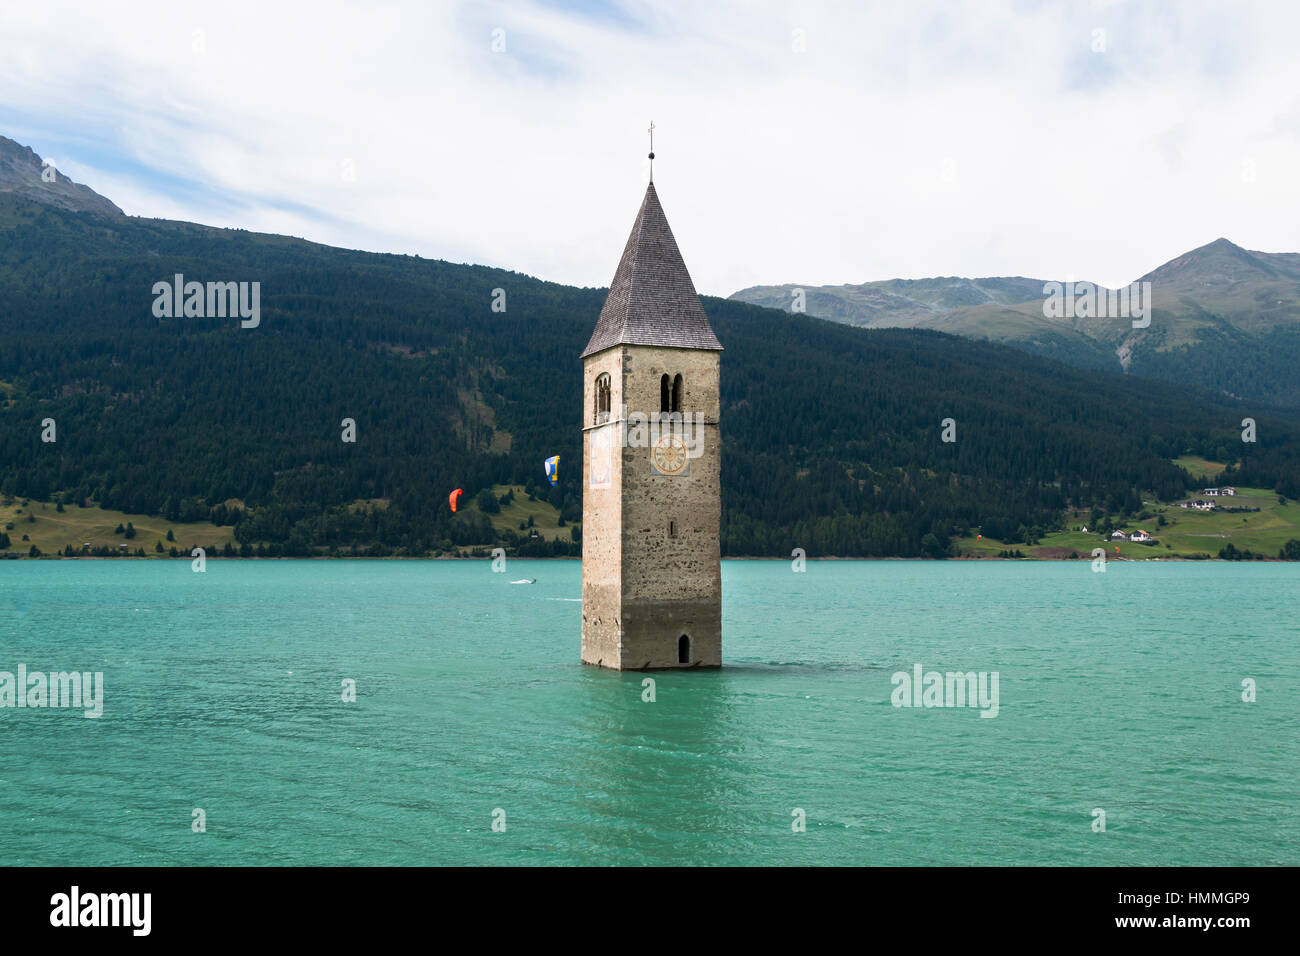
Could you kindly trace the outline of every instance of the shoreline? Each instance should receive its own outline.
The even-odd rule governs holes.
[[[1080,554],[1076,557],[1036,557],[1027,555],[1015,558],[965,555],[943,558],[888,556],[838,556],[804,557],[804,562],[865,561],[964,562],[1031,562],[1038,563],[1061,562],[1092,562],[1092,557]],[[223,556],[215,554],[204,556],[207,561],[331,561],[336,560],[383,561],[494,561],[492,556],[479,557],[455,555],[423,556],[392,555],[386,556],[348,555],[282,556]],[[112,556],[43,554],[34,558],[27,554],[7,553],[0,556],[0,561],[194,561],[193,556],[125,555]],[[1197,557],[1174,555],[1146,558],[1130,558],[1117,555],[1107,557],[1107,563],[1154,563],[1169,562],[1192,563],[1218,562],[1225,563],[1296,563],[1277,557],[1259,557],[1240,559],[1226,559],[1215,556]],[[506,555],[509,561],[582,561],[581,556],[522,557]],[[791,562],[793,558],[766,556],[724,556],[722,561],[760,561]]]

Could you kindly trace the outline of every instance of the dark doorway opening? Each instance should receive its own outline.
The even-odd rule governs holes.
[[[688,636],[684,634],[679,638],[678,647],[678,663],[682,664],[686,664],[690,662],[690,640]]]

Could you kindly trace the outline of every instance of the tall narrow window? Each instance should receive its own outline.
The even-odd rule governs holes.
[[[670,382],[669,377],[666,373],[661,376],[661,390],[660,399],[661,405],[660,412],[668,412],[671,410],[670,400]]]
[[[595,405],[595,424],[601,424],[609,420],[611,406],[611,390],[610,377],[606,372],[597,377],[596,382]]]
[[[668,524],[668,538],[675,538],[677,535],[677,530],[675,520],[670,520]]]
[[[682,412],[683,384],[683,379],[681,374],[677,374],[673,379],[671,391],[671,404],[670,411],[675,413]]]
[[[690,661],[690,640],[688,636],[684,634],[679,638],[678,647],[678,664],[688,664]]]

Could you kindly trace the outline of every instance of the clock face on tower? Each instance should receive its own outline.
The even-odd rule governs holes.
[[[652,474],[668,476],[679,476],[687,474],[689,462],[685,443],[681,437],[674,435],[666,435],[659,438],[652,449],[651,456]]]

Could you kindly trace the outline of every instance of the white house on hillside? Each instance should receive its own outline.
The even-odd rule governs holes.
[[[1124,531],[1119,530],[1115,530],[1110,536],[1112,540],[1125,540],[1127,536]]]
[[[1144,542],[1152,540],[1148,532],[1144,530],[1138,530],[1130,536],[1129,540],[1133,542]]]

